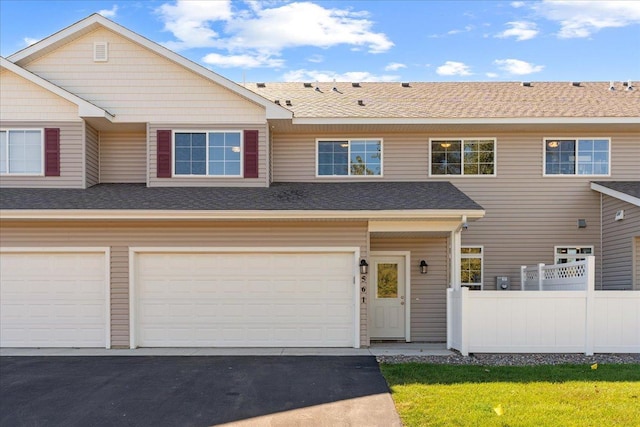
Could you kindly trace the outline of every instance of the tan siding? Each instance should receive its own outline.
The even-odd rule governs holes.
[[[85,135],[86,142],[85,146],[86,172],[86,188],[95,185],[99,182],[99,150],[98,131],[85,122]]]
[[[110,249],[111,254],[110,267],[111,281],[110,288],[111,342],[111,346],[115,348],[122,347],[129,347],[129,248],[126,246],[112,246]]]
[[[113,250],[111,262],[112,274],[112,338],[121,345],[128,342],[128,334],[124,324],[130,320],[123,318],[127,304],[124,289],[125,278],[128,274],[124,256],[123,248],[148,246],[163,247],[360,247],[362,257],[367,257],[367,224],[363,222],[230,222],[195,222],[179,225],[174,222],[161,222],[151,223],[135,222],[128,223],[100,222],[68,224],[54,223],[38,223],[3,221],[0,230],[0,245],[4,247],[17,246],[41,246],[45,247],[68,246],[110,246]],[[363,345],[368,345],[365,319],[366,307],[362,306],[360,311],[361,321],[361,341]]]
[[[146,135],[144,132],[140,133],[128,133],[100,132],[100,183],[146,183],[146,171],[147,167],[146,156]]]
[[[549,264],[554,262],[553,253],[555,245],[594,245],[597,258],[597,286],[600,286],[600,261],[599,198],[590,188],[591,177],[543,177],[543,137],[548,136],[600,136],[612,138],[612,177],[598,178],[619,180],[640,179],[638,164],[640,157],[640,145],[637,135],[591,133],[587,134],[533,133],[505,134],[465,131],[463,135],[457,134],[378,133],[299,135],[275,134],[273,148],[274,182],[301,181],[337,181],[333,178],[315,178],[315,139],[322,137],[372,137],[383,138],[384,177],[372,180],[408,181],[449,180],[487,210],[485,218],[471,223],[468,230],[462,233],[462,245],[484,245],[485,289],[495,289],[495,276],[508,275],[515,287],[519,287],[519,266],[543,262]],[[443,137],[497,137],[497,177],[428,177],[428,143],[429,139]],[[576,225],[579,218],[587,219],[587,229],[578,229]],[[338,179],[352,183],[353,179]]]
[[[0,128],[40,129],[49,128],[60,128],[60,159],[61,165],[59,177],[32,176],[11,176],[3,175],[0,179],[0,187],[50,187],[83,188],[83,164],[84,160],[83,155],[83,121],[71,122],[27,122],[1,121]]]
[[[603,265],[603,276],[602,281],[603,289],[612,290],[624,289],[629,291],[633,286],[633,254],[634,236],[640,235],[640,208],[615,198],[603,195],[602,225],[603,229],[603,249],[602,253]],[[624,209],[624,219],[620,221],[615,221],[616,211]]]
[[[640,290],[640,237],[636,237],[635,240],[635,275],[634,290]]]
[[[381,238],[371,237],[370,251],[410,251],[411,289],[410,301],[411,331],[411,340],[417,342],[446,342],[446,300],[447,278],[447,238]],[[423,259],[429,263],[429,272],[425,275],[420,274],[418,264]],[[370,283],[371,288],[376,285]]]
[[[67,44],[47,55],[24,66],[28,70],[105,109],[116,116],[119,122],[155,122],[224,123],[265,122],[265,109],[135,43],[106,29],[101,28]],[[93,43],[108,41],[108,62],[93,62]]]
[[[4,121],[16,120],[27,121],[38,121],[45,117],[53,121],[79,121],[78,106],[27,80],[8,70],[3,70],[0,74],[0,119]]]
[[[244,187],[264,187],[268,186],[267,170],[267,133],[266,126],[262,125],[248,124],[240,124],[232,126],[226,125],[201,125],[193,124],[189,125],[173,123],[151,123],[149,127],[149,186],[207,186]],[[259,134],[259,177],[250,179],[238,178],[231,178],[209,177],[198,178],[192,177],[157,178],[157,131],[162,129],[177,130],[258,130]]]

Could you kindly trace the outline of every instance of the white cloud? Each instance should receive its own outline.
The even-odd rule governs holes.
[[[324,61],[324,57],[323,56],[318,54],[314,54],[307,58],[307,61],[314,63],[320,63]]]
[[[408,67],[404,64],[400,63],[393,62],[395,63],[390,63],[383,69],[386,71],[396,71],[402,68],[406,68]]]
[[[620,1],[616,0],[599,1],[593,0],[543,0],[542,2],[533,4],[532,8],[545,18],[559,23],[561,27],[558,33],[559,38],[577,38],[588,37],[593,33],[605,28],[621,27],[640,24],[640,2],[627,0]]]
[[[376,75],[366,72],[355,71],[343,73],[337,73],[330,71],[312,70],[300,69],[287,72],[283,77],[284,81],[291,81],[295,82],[306,81],[330,82],[334,81],[347,82],[381,82],[399,81],[400,76],[392,75]]]
[[[525,6],[525,2],[521,1],[515,1],[511,3],[511,6],[515,8],[520,8]]]
[[[368,12],[354,12],[348,9],[327,8],[310,2],[296,2],[285,4],[278,2],[247,2],[249,9],[238,10],[240,3],[232,3],[228,0],[220,1],[193,1],[179,0],[174,4],[163,4],[158,10],[167,30],[175,36],[177,41],[165,43],[167,47],[175,50],[202,47],[213,47],[235,53],[249,53],[267,55],[278,55],[283,49],[306,46],[326,48],[343,44],[366,48],[371,53],[379,53],[387,51],[394,45],[385,34],[372,31],[374,23],[368,19]]]
[[[500,59],[493,62],[502,70],[510,74],[515,75],[525,75],[534,73],[539,72],[543,70],[544,66],[540,65],[535,65],[522,60],[514,59]]]
[[[535,23],[531,22],[521,21],[515,21],[505,24],[512,27],[495,36],[501,38],[515,37],[517,41],[529,40],[535,37],[539,32]]]
[[[37,39],[28,37],[24,37],[23,40],[24,43],[26,47],[30,46],[40,41],[40,39]]]
[[[216,53],[211,53],[202,58],[202,62],[224,68],[238,67],[243,68],[252,68],[265,67],[278,68],[283,66],[284,62],[282,59],[267,56],[237,55],[227,55],[227,56]]]
[[[469,66],[461,62],[450,61],[446,61],[443,65],[439,66],[436,70],[436,74],[447,76],[455,76],[453,75],[464,76],[471,75]]]
[[[118,5],[114,5],[111,9],[103,9],[96,12],[106,18],[113,18],[116,16],[118,9]]]
[[[497,73],[490,72],[486,73],[486,75],[488,78],[497,78],[500,76]]]

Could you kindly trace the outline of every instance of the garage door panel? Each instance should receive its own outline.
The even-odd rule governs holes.
[[[18,250],[0,254],[0,347],[105,347],[107,338],[107,287],[106,254],[102,252],[35,252]]]
[[[141,253],[136,256],[137,311],[139,315],[137,344],[143,346],[352,346],[354,337],[354,288],[353,281],[354,259],[353,253],[313,254],[259,253],[183,253],[163,254]],[[333,331],[329,332],[327,327],[337,326]]]

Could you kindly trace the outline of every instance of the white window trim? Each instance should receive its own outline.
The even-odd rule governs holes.
[[[460,248],[460,256],[461,260],[463,259],[476,258],[480,258],[481,262],[481,272],[480,283],[470,284],[461,283],[461,286],[466,287],[476,286],[480,285],[480,291],[484,290],[484,245],[462,245]],[[461,249],[469,249],[472,248],[480,248],[480,254],[463,254]],[[461,281],[461,277],[458,279]]]
[[[8,177],[12,176],[29,177],[45,177],[45,159],[44,128],[0,128],[0,132],[7,132],[7,141],[6,164],[6,172],[0,173],[0,176],[4,176]],[[23,173],[9,172],[9,155],[8,151],[9,143],[9,132],[14,131],[40,131],[40,173]]]
[[[468,178],[489,178],[498,176],[497,175],[498,155],[497,138],[495,137],[444,137],[437,137],[429,138],[428,145],[428,176],[439,178],[443,177]],[[494,147],[494,170],[493,174],[464,174],[464,163],[462,163],[462,173],[458,175],[444,174],[432,174],[432,141],[440,141],[442,140],[459,141],[463,144],[465,140],[480,140],[493,141]],[[463,156],[461,156],[461,160],[463,160]]]
[[[610,177],[612,168],[611,145],[611,137],[605,137],[590,136],[585,137],[561,136],[552,137],[543,137],[542,142],[542,159],[543,177],[564,177],[562,178],[571,177],[577,178],[592,177]],[[608,174],[578,174],[577,171],[577,157],[576,155],[575,173],[571,174],[547,174],[546,169],[546,145],[548,141],[555,140],[572,140],[576,141],[583,140],[608,140]]]
[[[554,246],[553,259],[553,264],[556,265],[559,258],[576,258],[581,257],[586,259],[586,257],[591,255],[595,255],[595,249],[594,245],[583,245],[576,244],[572,245],[558,245]],[[591,254],[575,254],[575,256],[571,256],[572,254],[566,254],[566,256],[562,256],[556,252],[561,248],[571,248],[575,249],[580,248],[587,248],[591,249]]]
[[[372,137],[370,138],[353,138],[329,137],[327,138],[316,138],[315,151],[315,168],[316,178],[341,179],[356,179],[360,178],[369,179],[384,178],[384,143],[383,138]],[[381,151],[380,167],[381,173],[378,175],[351,175],[351,142],[355,142],[364,141],[380,141],[380,153]],[[340,141],[347,141],[349,145],[348,150],[348,175],[319,175],[319,142],[338,142]]]
[[[244,177],[244,131],[235,129],[233,130],[200,130],[172,130],[172,177],[177,178],[185,178],[189,179],[200,178],[235,179]],[[237,175],[213,175],[209,174],[209,133],[240,133],[240,173]],[[175,139],[177,133],[204,133],[206,136],[205,163],[206,167],[206,172],[204,175],[184,174],[176,174],[175,167],[176,162]]]

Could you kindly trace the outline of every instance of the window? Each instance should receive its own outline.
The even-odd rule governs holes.
[[[610,153],[609,154],[610,144],[609,139],[581,139],[545,139],[544,143],[545,149],[545,175],[609,175]]]
[[[343,140],[317,140],[317,176],[382,176],[382,140],[378,139],[347,139]]]
[[[483,286],[483,247],[461,247],[461,284],[475,290],[482,290]]]
[[[240,132],[175,132],[174,143],[175,156],[174,175],[185,176],[241,176],[242,140]]]
[[[584,260],[587,255],[593,255],[594,251],[594,247],[590,246],[582,247],[584,246],[576,247],[556,246],[554,252],[554,264],[561,264]]]
[[[495,175],[495,147],[496,143],[495,139],[442,139],[442,140],[430,140],[431,164],[430,171],[431,175]]]
[[[28,130],[0,130],[0,173],[5,174],[43,175],[43,131],[30,129]]]

